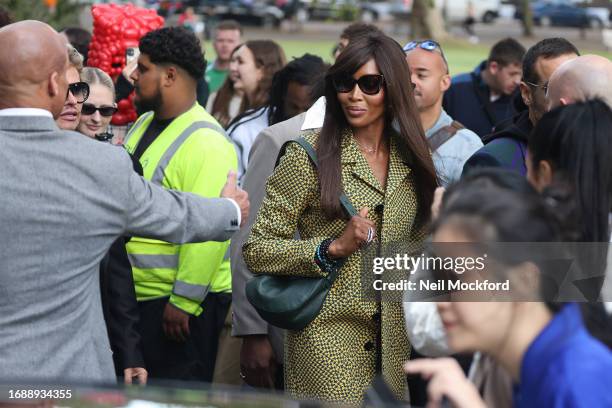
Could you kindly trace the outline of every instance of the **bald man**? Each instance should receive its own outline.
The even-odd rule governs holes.
[[[124,150],[57,127],[53,119],[60,114],[69,90],[66,74],[68,64],[65,40],[45,23],[26,20],[0,29],[0,172],[0,325],[0,383],[114,383],[116,379],[101,307],[98,270],[100,261],[116,238],[126,235],[147,237],[177,243],[228,240],[249,212],[247,195],[235,186],[235,173],[221,193],[223,198],[210,199],[165,190],[144,180],[132,170],[132,162]],[[145,262],[161,262],[156,258],[147,258]]]
[[[67,92],[68,84],[65,75],[68,64],[65,41],[50,26],[34,21],[25,21],[7,26],[0,30],[0,84],[0,109],[11,108],[37,108],[49,111],[55,118],[61,112]],[[33,33],[40,35],[35,41],[31,41]],[[14,46],[19,43],[19,47]]]
[[[604,57],[596,55],[584,55],[566,62],[559,66],[549,79],[547,95],[548,109],[550,110],[556,107],[597,98],[601,99],[612,108],[612,62],[608,59]]]
[[[442,107],[444,93],[449,89],[451,83],[447,62],[439,44],[432,41],[423,42],[411,42],[404,47],[406,54],[406,59],[411,72],[411,80],[414,85],[414,93],[422,124],[433,152],[432,156],[440,183],[444,187],[460,178],[465,163],[471,155],[484,145],[477,134],[465,128],[446,113]]]

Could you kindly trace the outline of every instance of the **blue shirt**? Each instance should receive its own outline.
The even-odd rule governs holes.
[[[473,72],[461,74],[452,78],[451,86],[445,93],[443,101],[444,110],[453,118],[480,136],[481,138],[493,132],[493,128],[498,124],[511,118],[515,112],[512,103],[512,96],[503,95],[493,102],[489,102],[491,93],[489,87],[482,79],[481,73],[486,68],[486,61],[483,61]]]
[[[444,143],[433,153],[432,157],[441,186],[445,187],[460,179],[465,162],[478,150],[484,145],[479,137],[475,133],[468,129],[460,129],[457,133]],[[439,130],[444,127],[452,125],[453,119],[443,109],[440,115],[434,126],[425,132],[428,139],[432,137]]]
[[[605,407],[612,407],[612,354],[605,346],[588,334],[583,324],[578,304],[568,304],[561,310],[531,344],[524,355],[520,375],[521,383],[514,388],[514,407],[518,408]]]

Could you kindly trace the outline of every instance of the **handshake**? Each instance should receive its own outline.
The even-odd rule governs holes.
[[[221,197],[231,199],[240,207],[241,217],[241,227],[245,224],[249,215],[250,203],[248,197],[248,193],[242,189],[237,185],[237,173],[234,171],[230,171],[227,177],[227,181],[221,192]]]

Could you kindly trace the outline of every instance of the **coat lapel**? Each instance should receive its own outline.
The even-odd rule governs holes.
[[[353,137],[351,129],[343,131],[342,139],[341,160],[343,167],[351,166],[350,170],[354,178],[358,179],[377,191],[384,196],[385,192],[380,183],[373,173],[367,161],[363,155]]]

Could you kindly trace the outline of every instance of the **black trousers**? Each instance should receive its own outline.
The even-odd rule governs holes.
[[[222,330],[224,321],[231,304],[231,293],[209,293],[202,304],[203,312],[197,317],[191,315],[189,323],[191,333],[185,342],[177,342],[166,337],[162,327],[163,313],[169,297],[139,302],[140,321],[137,328],[141,338],[142,349],[146,368],[150,379],[212,382],[220,332]]]

